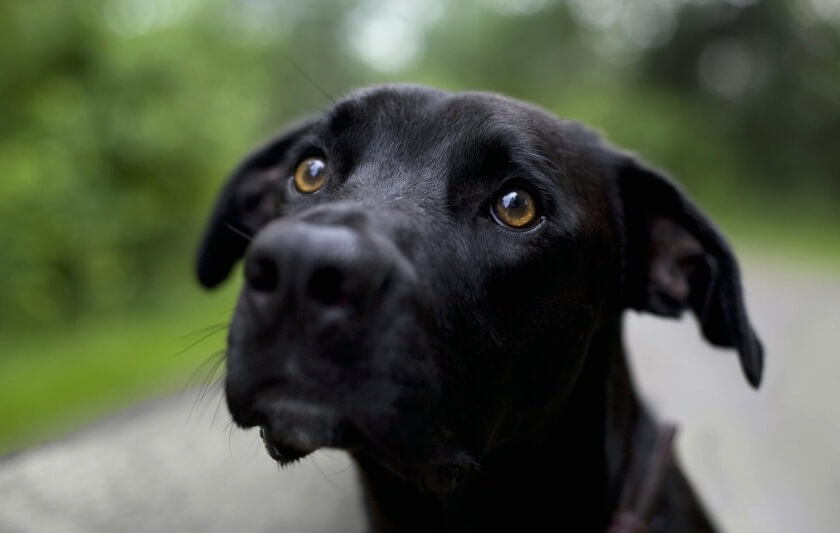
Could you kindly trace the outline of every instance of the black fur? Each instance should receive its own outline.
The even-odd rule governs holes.
[[[690,308],[710,343],[736,349],[750,384],[759,385],[763,350],[746,317],[736,260],[719,232],[668,178],[607,145],[587,129],[520,102],[487,93],[451,93],[415,86],[385,86],[354,92],[322,115],[297,125],[245,160],[222,191],[198,256],[198,277],[208,288],[221,282],[244,254],[246,279],[230,329],[226,389],[229,408],[239,426],[262,426],[268,452],[280,462],[291,462],[322,446],[346,448],[360,466],[373,531],[604,531],[630,465],[650,452],[656,428],[635,395],[623,356],[621,318],[627,307],[673,317]],[[706,531],[712,528],[680,470],[672,467],[656,511],[660,531]],[[530,192],[539,215],[524,231],[503,226],[491,213],[498,195],[513,188]],[[326,159],[325,187],[310,195],[296,191],[291,177],[298,163],[311,155]]]

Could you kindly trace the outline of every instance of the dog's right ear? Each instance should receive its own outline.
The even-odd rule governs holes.
[[[316,119],[306,119],[292,126],[247,157],[236,169],[223,187],[210,218],[198,251],[196,270],[199,282],[208,289],[217,286],[226,278],[235,264],[244,254],[251,239],[274,215],[275,210],[273,192],[278,179],[277,168],[283,161],[285,155],[291,146],[312,127]]]

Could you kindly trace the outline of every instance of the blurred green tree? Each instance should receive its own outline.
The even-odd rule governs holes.
[[[0,0],[0,265],[0,323],[39,324],[156,301],[175,279],[185,280],[200,221],[224,175],[246,150],[290,118],[315,111],[353,87],[394,79],[430,83],[448,88],[494,90],[539,103],[566,117],[581,119],[607,132],[610,138],[668,169],[706,202],[748,215],[821,213],[835,221],[834,206],[840,198],[840,155],[835,147],[840,129],[840,3],[814,0],[475,0],[460,2],[437,0],[312,0],[305,2],[258,0],[101,0],[58,2]]]
[[[5,298],[0,310],[1,323],[40,323],[71,318],[80,313],[146,303],[160,292],[161,276],[171,273],[172,258],[183,258],[194,244],[197,220],[208,209],[211,195],[226,171],[246,149],[286,117],[323,105],[324,98],[301,80],[299,71],[284,56],[288,43],[305,44],[314,55],[327,45],[322,36],[305,30],[311,24],[335,35],[335,19],[302,21],[300,36],[291,28],[264,28],[266,21],[243,7],[219,2],[105,0],[90,3],[0,2],[0,80],[0,99],[3,109],[0,124],[0,245],[0,292]],[[336,76],[348,77],[341,67],[322,65]],[[315,10],[301,14],[318,18]]]

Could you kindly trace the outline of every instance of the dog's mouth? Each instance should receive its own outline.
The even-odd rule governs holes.
[[[301,460],[320,448],[336,448],[372,459],[394,474],[408,480],[413,480],[426,490],[436,493],[449,492],[459,487],[478,463],[460,447],[440,443],[438,433],[428,434],[418,430],[406,432],[412,436],[408,441],[405,434],[387,423],[382,413],[375,417],[374,427],[363,421],[369,418],[352,416],[340,405],[295,394],[283,389],[267,389],[257,394],[247,410],[233,409],[234,419],[241,427],[259,427],[262,441],[269,456],[281,466],[289,466]],[[404,421],[401,429],[411,425],[411,421]]]
[[[265,426],[260,426],[260,434],[267,452],[270,457],[282,465],[293,463],[309,455],[313,450],[302,450],[290,445],[275,441],[270,438],[270,430]]]
[[[318,449],[324,447],[345,447],[347,443],[348,423],[338,410],[332,406],[312,401],[285,397],[275,393],[267,392],[260,395],[255,403],[255,407],[261,415],[260,434],[269,455],[281,465],[286,465],[299,460]]]

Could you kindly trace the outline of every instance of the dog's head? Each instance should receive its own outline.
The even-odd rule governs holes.
[[[481,455],[507,440],[531,431],[557,411],[574,388],[598,330],[617,323],[622,309],[631,308],[672,317],[690,308],[710,343],[736,349],[750,384],[759,385],[763,352],[744,311],[737,264],[723,237],[671,181],[628,155],[610,148],[585,128],[511,99],[484,93],[453,94],[414,86],[387,86],[352,93],[322,115],[297,124],[246,159],[224,186],[198,256],[198,278],[207,287],[217,286],[243,256],[245,281],[230,329],[226,389],[229,410],[240,426],[261,426],[269,452],[280,462],[290,462],[322,446],[340,447],[373,459],[398,474],[436,491],[452,487]]]

